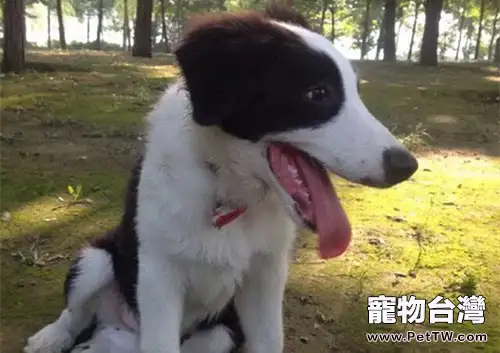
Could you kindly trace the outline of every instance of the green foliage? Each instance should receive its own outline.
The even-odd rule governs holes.
[[[73,185],[68,185],[67,189],[69,194],[72,196],[73,201],[78,201],[81,197],[83,193],[83,188],[82,184],[79,184],[75,187],[71,186]]]
[[[380,30],[384,0],[295,0],[293,6],[307,17],[315,30],[322,28],[325,36],[330,37],[334,34],[337,39],[346,37],[353,40],[353,48],[359,48],[365,35],[368,52],[375,47]],[[162,17],[165,21],[168,41],[172,43],[177,41],[187,18],[191,13],[226,10],[231,11],[242,9],[260,9],[268,2],[264,0],[164,0],[165,14],[161,13],[160,0],[154,0],[153,19],[153,31],[156,43],[160,42]],[[474,50],[480,12],[481,0],[447,0],[442,12],[453,17],[451,28],[441,30],[439,41],[439,51],[441,56],[450,50],[456,50],[459,34],[462,33],[461,48],[459,50],[466,59]],[[138,0],[103,0],[105,18],[112,23],[104,30],[123,31],[125,16],[125,4],[126,2],[130,28],[132,28]],[[100,0],[62,0],[63,11],[66,16],[73,16],[82,21],[88,16],[93,17],[97,15]],[[493,24],[496,8],[500,6],[500,0],[486,0],[481,52],[486,54],[493,30]],[[416,2],[422,4],[423,0],[398,0],[396,18],[398,28],[411,29]],[[34,4],[46,4],[55,9],[56,0],[27,0],[27,8],[30,15],[45,21],[46,13],[40,12],[33,14],[32,8]],[[419,52],[417,47],[422,35],[422,29],[420,24],[416,29],[414,53]],[[367,4],[369,2],[368,25],[368,32],[364,33]],[[463,26],[460,26],[462,16],[464,17]]]

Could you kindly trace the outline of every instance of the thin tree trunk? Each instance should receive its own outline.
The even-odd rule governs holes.
[[[50,2],[47,2],[47,40],[47,44],[49,51],[51,48],[51,11]]]
[[[399,43],[400,35],[402,28],[402,27],[404,23],[404,19],[402,17],[400,21],[399,20],[398,28],[396,36],[396,44],[395,42],[396,48],[398,48]]]
[[[472,19],[469,19],[469,22],[467,26],[466,42],[463,51],[463,56],[465,61],[469,61],[470,59],[471,49],[472,43],[473,37],[472,39],[474,27],[473,26]]]
[[[61,0],[57,0],[56,4],[56,8],[59,26],[59,35],[60,47],[61,49],[66,50],[67,46],[66,47],[65,32],[63,17],[62,6],[62,2]]]
[[[175,16],[177,23],[177,31],[176,35],[178,39],[179,38],[181,34],[182,30],[183,18],[183,1],[181,0],[176,0],[176,5]],[[287,3],[288,6],[292,6],[292,4],[289,4]]]
[[[404,22],[405,11],[402,4],[401,3],[398,7],[396,17],[396,22],[398,22],[398,28],[396,34],[396,40],[395,44],[396,46],[396,50],[397,50],[399,42],[401,30],[403,26]]]
[[[459,24],[459,37],[456,51],[455,60],[456,61],[458,61],[460,51],[462,42],[463,32],[464,23],[465,19],[465,15],[467,3],[467,1],[464,1],[463,7],[461,11],[461,14]]]
[[[336,32],[336,28],[335,24],[336,20],[336,11],[335,0],[333,0],[330,8],[331,14],[331,27],[332,27],[331,32],[331,36],[332,44],[335,40]]]
[[[124,0],[123,2],[124,6],[124,13],[123,32],[123,47],[126,52],[127,50],[127,39],[130,38],[130,30],[129,26],[130,26],[129,22],[128,5],[128,0]]]
[[[25,44],[26,38],[25,15],[25,5],[24,0],[9,0],[3,2],[3,12],[4,16],[3,21],[4,27],[3,58],[1,67],[1,71],[5,73],[10,72],[22,72],[25,68]]]
[[[499,15],[500,5],[497,4],[495,7],[495,16],[494,16],[492,32],[489,45],[488,48],[488,61],[491,61],[493,56],[494,46],[494,40],[496,36],[497,32],[497,26],[499,18],[498,19]]]
[[[127,48],[129,52],[132,50],[132,46],[131,31],[130,26],[129,28],[127,42]]]
[[[425,0],[425,10],[426,16],[420,59],[420,64],[426,66],[436,66],[438,62],[437,50],[438,46],[439,26],[443,4],[443,0]]]
[[[154,18],[152,24],[152,47],[155,48],[156,46],[156,41],[158,33],[158,27],[161,20],[159,17],[159,14],[156,12],[154,12]]]
[[[416,30],[418,19],[420,7],[421,2],[418,0],[414,2],[416,3],[415,4],[414,20],[413,22],[411,36],[409,50],[407,60],[410,61],[412,60],[413,49],[415,38]]]
[[[134,38],[134,44],[132,52],[132,56],[143,57],[152,57],[151,37],[152,29],[152,20],[153,0],[138,0],[136,15],[136,20]]]
[[[485,6],[486,2],[485,0],[481,0],[480,16],[479,21],[479,25],[477,37],[476,44],[474,59],[477,60],[479,59],[481,43],[481,38],[483,27],[483,22],[485,10]]]
[[[90,28],[91,28],[90,24],[91,14],[90,16],[90,11],[88,11],[87,16],[87,44],[91,43],[90,42]]]
[[[324,32],[324,27],[326,15],[326,13],[328,6],[328,0],[323,0],[322,5],[321,15],[320,24],[320,32],[323,36]]]
[[[165,0],[160,0],[161,21],[162,23],[162,39],[165,49],[165,53],[169,53],[170,52],[170,48],[167,33],[167,28],[165,16],[166,9],[165,6]]]
[[[98,22],[97,29],[96,48],[97,50],[101,50],[102,46],[102,37],[103,27],[104,7],[104,2],[103,0],[99,0],[98,9]]]
[[[365,0],[366,2],[364,18],[363,23],[363,28],[361,44],[361,58],[363,61],[368,51],[367,44],[369,34],[371,27],[370,29],[371,6],[372,0]]]
[[[386,0],[385,4],[384,15],[384,34],[383,41],[384,61],[388,62],[392,62],[396,61],[395,31],[396,9],[396,0]]]
[[[466,36],[466,40],[463,48],[462,49],[463,59],[464,61],[468,61],[469,59],[469,54],[468,49],[470,45],[470,32],[468,31]]]
[[[376,54],[375,60],[378,61],[380,58],[380,54],[382,50],[384,37],[385,23],[385,16],[383,8],[382,9],[382,13],[380,17],[379,18],[378,24],[379,28],[379,33],[377,41]]]
[[[125,52],[127,49],[127,41],[126,43],[127,38],[126,34],[125,21],[122,27],[122,47]]]

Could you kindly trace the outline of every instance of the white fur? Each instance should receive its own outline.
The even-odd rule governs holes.
[[[233,346],[233,343],[229,332],[223,326],[218,326],[210,330],[200,332],[194,335],[185,342],[184,343],[181,348],[181,353],[222,353],[229,352]]]
[[[113,281],[113,274],[111,260],[109,254],[103,250],[92,248],[85,248],[80,251],[80,272],[72,286],[72,294],[68,299],[67,307],[56,321],[48,325],[28,339],[27,345],[24,349],[24,353],[59,353],[61,350],[69,348],[78,334],[89,324],[95,312],[96,296],[100,290]]]
[[[28,339],[27,345],[24,349],[24,353],[51,353],[60,352],[61,350],[69,348],[72,343],[72,338],[69,332],[68,327],[72,319],[71,314],[66,308],[56,321],[44,327],[44,328]]]
[[[71,353],[140,353],[139,338],[139,334],[122,329],[118,330],[111,326],[107,326],[98,331],[90,341],[79,345],[72,349]],[[225,353],[230,351],[233,347],[232,339],[227,329],[221,326],[217,326],[212,329],[196,333],[184,342],[181,348],[181,353]]]
[[[210,333],[196,334],[180,348],[180,334],[194,325],[198,320],[221,310],[233,295],[247,341],[247,353],[283,353],[282,304],[287,272],[289,252],[295,237],[295,225],[286,213],[295,216],[292,199],[282,190],[269,168],[265,155],[266,139],[256,144],[232,137],[215,128],[197,126],[190,117],[190,103],[181,81],[168,89],[149,116],[149,128],[145,155],[138,191],[137,231],[139,236],[138,303],[141,316],[139,350],[144,353],[224,353],[230,338],[221,326]],[[291,25],[279,24],[298,34],[311,48],[329,54],[339,68],[343,78],[346,101],[338,116],[320,128],[299,130],[273,135],[272,139],[290,142],[308,152],[338,174],[355,181],[367,178],[379,183],[383,181],[382,151],[388,147],[403,147],[366,109],[357,92],[355,74],[349,62],[338,53],[326,39],[312,32]],[[109,258],[96,254],[84,264],[89,270],[76,285],[82,292],[76,297],[81,309],[91,296],[104,288],[111,278]],[[70,327],[60,319],[52,329],[46,328],[29,341],[25,353],[57,353],[66,341],[65,328]],[[219,230],[211,226],[212,211],[216,200],[223,200],[233,205],[246,205],[248,210],[237,219]],[[215,163],[220,169],[216,178],[206,167],[207,160]],[[118,353],[134,353],[138,349],[130,344]],[[100,348],[92,348],[91,353],[101,353]],[[266,192],[269,186],[277,192]]]

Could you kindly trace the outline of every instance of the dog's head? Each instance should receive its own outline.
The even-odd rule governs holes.
[[[417,161],[398,141],[366,108],[359,95],[357,76],[350,62],[337,51],[328,39],[308,29],[306,22],[301,16],[286,8],[273,7],[262,13],[209,14],[194,18],[188,31],[175,53],[183,74],[192,105],[193,119],[202,126],[216,126],[231,136],[265,146],[263,153],[268,162],[268,183],[274,187],[293,218],[317,231],[320,236],[320,252],[324,257],[337,256],[346,249],[350,238],[350,226],[327,175],[327,170],[354,182],[376,187],[390,187],[407,179],[417,170]]]

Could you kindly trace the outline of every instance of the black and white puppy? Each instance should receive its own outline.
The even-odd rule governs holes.
[[[389,187],[409,178],[417,170],[417,161],[366,108],[359,95],[356,75],[349,61],[338,52],[326,38],[310,30],[303,18],[289,10],[274,7],[263,13],[251,12],[201,15],[195,18],[175,53],[182,72],[181,79],[167,90],[149,115],[149,127],[145,155],[134,171],[127,195],[127,203],[122,221],[117,228],[80,251],[66,282],[66,308],[57,320],[30,338],[24,352],[29,353],[59,353],[65,349],[98,353],[234,353],[244,342],[247,353],[279,353],[283,352],[282,305],[290,251],[298,226],[307,226],[318,233],[320,255],[325,258],[341,255],[348,247],[351,234],[350,225],[328,177],[327,170],[351,181],[375,187]],[[89,341],[74,348],[75,341],[93,321],[95,328]]]

